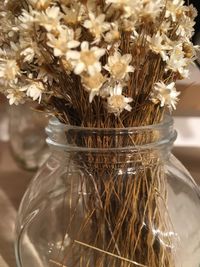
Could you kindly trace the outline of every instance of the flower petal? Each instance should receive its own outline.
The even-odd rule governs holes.
[[[77,75],[81,74],[84,70],[85,68],[85,64],[81,62],[77,64],[74,70],[74,73]]]

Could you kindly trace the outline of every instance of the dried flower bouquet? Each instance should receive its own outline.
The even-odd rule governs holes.
[[[175,85],[176,80],[185,78],[189,76],[189,65],[195,60],[195,48],[190,40],[194,31],[194,19],[198,13],[192,5],[185,5],[183,0],[23,0],[19,1],[11,0],[0,1],[0,74],[1,90],[9,100],[10,104],[17,104],[32,100],[38,102],[42,110],[54,115],[63,123],[84,127],[113,128],[122,128],[155,124],[161,121],[166,107],[171,111],[176,107],[179,94],[176,90]],[[162,245],[159,238],[153,234],[150,228],[143,229],[144,217],[149,226],[158,226],[165,231],[168,226],[168,220],[158,208],[159,198],[166,199],[165,184],[159,160],[155,160],[149,164],[149,159],[143,158],[139,151],[137,157],[141,158],[140,171],[135,173],[135,177],[127,175],[126,181],[121,177],[118,182],[114,183],[114,170],[119,165],[115,156],[111,159],[105,156],[100,160],[96,156],[88,154],[85,160],[86,173],[89,169],[95,179],[91,182],[85,174],[86,186],[96,189],[101,200],[101,205],[96,209],[95,196],[90,205],[91,211],[97,209],[93,220],[96,225],[95,242],[89,245],[91,249],[103,249],[114,257],[108,257],[97,254],[93,265],[87,264],[92,267],[113,266],[127,267],[132,266],[167,267],[175,266],[170,237],[167,241],[169,246]],[[118,147],[124,143],[138,145],[146,139],[158,140],[153,134],[143,135],[139,134],[116,140],[114,136],[104,140],[98,140],[74,135],[74,143],[81,142],[88,147],[93,147],[96,143],[105,149],[109,148],[114,138]],[[94,163],[91,167],[87,160],[92,158]],[[121,163],[125,169],[126,158]],[[113,165],[107,164],[110,159]],[[156,188],[156,194],[152,188]]]

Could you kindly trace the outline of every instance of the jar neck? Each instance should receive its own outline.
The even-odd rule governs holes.
[[[161,123],[147,126],[127,128],[96,128],[80,127],[62,124],[57,119],[53,118],[49,121],[49,126],[45,129],[48,135],[47,142],[51,148],[50,149],[63,151],[67,153],[71,152],[110,153],[114,153],[118,154],[132,151],[132,153],[136,153],[140,150],[140,153],[149,153],[149,151],[157,151],[161,155],[166,156],[170,152],[177,135],[174,126],[173,119],[169,116],[166,115],[164,119]]]

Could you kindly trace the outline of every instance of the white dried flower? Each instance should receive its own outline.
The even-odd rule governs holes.
[[[135,70],[133,66],[129,65],[131,63],[132,59],[132,55],[130,54],[121,55],[119,52],[115,52],[114,55],[109,57],[108,60],[108,64],[104,67],[111,75],[115,80],[122,80],[127,77],[128,73],[134,72],[134,70]]]
[[[166,10],[165,17],[167,18],[171,17],[173,22],[175,22],[177,20],[177,16],[181,13],[183,12],[183,10],[184,0],[169,0],[171,1],[166,1]]]
[[[33,99],[33,101],[34,101],[38,100],[39,104],[41,102],[42,94],[43,92],[44,94],[45,89],[43,83],[39,82],[33,82],[29,84],[24,86],[21,89],[20,87],[20,91],[25,92],[27,96]]]
[[[116,21],[115,23],[111,23],[110,26],[110,30],[105,34],[104,39],[107,43],[110,43],[118,41],[120,39],[120,35],[118,23]]]
[[[20,42],[16,43],[15,44],[16,47],[12,46],[12,51],[15,51],[15,56],[16,54],[16,53],[20,53],[21,59],[21,61],[31,63],[33,63],[33,58],[34,60],[34,64],[36,64],[40,65],[46,62],[42,53],[42,52],[41,48],[38,43],[37,40],[34,39],[34,35],[31,33],[25,33],[27,34],[23,35],[20,36],[19,41]],[[24,29],[23,32],[22,34],[24,33]]]
[[[171,51],[169,59],[167,59],[167,63],[166,70],[171,70],[174,72],[178,72],[182,77],[187,78],[189,74],[189,70],[187,68],[189,64],[189,60],[185,57],[185,54],[183,50],[182,44],[178,44],[174,45],[174,46],[172,51]]]
[[[9,59],[5,60],[1,60],[0,63],[0,78],[2,78],[5,84],[7,84],[11,82],[17,83],[18,76],[20,76],[20,70],[18,65],[15,59]]]
[[[62,17],[62,13],[60,12],[60,8],[57,6],[51,6],[53,7],[48,7],[45,11],[39,12],[40,11],[36,12],[35,10],[35,20],[39,25],[44,27],[48,32],[57,32],[60,27],[60,21]]]
[[[81,43],[81,51],[71,51],[67,53],[67,57],[74,68],[74,73],[78,75],[80,75],[83,71],[88,72],[88,74],[92,76],[101,71],[102,66],[99,60],[105,53],[105,49],[100,48],[95,46],[96,47],[89,48],[89,43],[85,41]]]
[[[113,4],[114,8],[121,9],[123,12],[124,10],[124,17],[128,18],[129,17],[134,14],[135,17],[136,15],[136,14],[140,12],[143,6],[143,4],[141,0],[110,0],[106,0],[106,4]]]
[[[148,36],[147,39],[148,43],[149,41],[149,46],[152,51],[157,54],[160,54],[163,60],[164,61],[166,61],[168,59],[167,50],[168,52],[172,48],[168,42],[167,44],[168,39],[166,35],[164,34],[160,34],[160,32],[155,33],[152,37]]]
[[[56,38],[52,33],[48,33],[47,35],[48,39],[47,45],[53,48],[54,54],[54,56],[58,57],[66,55],[71,49],[76,48],[79,46],[80,42],[74,40],[74,32],[73,30],[66,27],[65,28],[59,27],[59,34]]]
[[[171,22],[169,21],[164,20],[161,24],[159,30],[161,33],[167,34],[169,30],[170,31],[172,29],[171,24]]]
[[[188,38],[189,39],[193,36],[194,32],[194,29],[195,21],[194,21],[187,16],[183,16],[180,22],[180,24],[177,29],[176,34],[186,39]]]
[[[78,1],[73,1],[69,4],[67,5],[68,4],[63,1],[63,4],[61,5],[63,13],[63,18],[62,18],[66,26],[67,25],[76,25],[81,22],[82,22],[83,18],[86,17],[86,6],[82,4]]]
[[[134,100],[130,97],[125,97],[122,93],[123,88],[121,84],[119,83],[114,87],[110,89],[110,95],[107,99],[107,105],[108,111],[109,113],[113,113],[117,116],[119,116],[120,115],[122,111],[126,110],[130,112],[132,109],[132,108],[129,104]]]
[[[194,19],[198,16],[198,12],[196,8],[191,4],[188,6],[183,6],[184,12],[190,19]]]
[[[8,89],[7,92],[7,97],[9,100],[9,104],[11,105],[16,104],[14,105],[23,104],[24,102],[24,93],[22,92],[17,88],[12,88],[14,89]]]
[[[82,76],[82,80],[84,87],[89,94],[89,102],[91,103],[96,95],[99,95],[100,90],[103,84],[106,80],[106,79],[100,72],[95,74],[93,75],[95,76],[85,75]]]
[[[35,54],[35,52],[33,48],[31,47],[27,47],[27,48],[23,50],[20,54],[20,55],[24,57],[23,61],[26,62],[31,63],[33,61]]]
[[[166,3],[166,1],[161,0],[157,0],[151,1],[153,0],[146,0],[143,8],[140,15],[145,18],[146,16],[146,18],[150,18],[154,21],[160,14]]]
[[[104,32],[108,31],[110,28],[110,24],[106,22],[105,21],[105,14],[101,14],[97,16],[95,16],[95,14],[91,12],[89,12],[88,17],[89,15],[89,19],[84,21],[83,26],[89,30],[94,37],[95,38],[94,42],[97,43],[100,41],[102,36]]]
[[[19,21],[19,26],[20,28],[16,28],[16,32],[17,31],[21,28],[23,29],[20,30],[24,31],[22,30],[28,30],[32,28],[35,21],[33,10],[32,11],[31,7],[29,11],[25,10],[22,10],[22,14],[20,15],[18,19]]]
[[[160,106],[162,107],[167,106],[172,112],[172,109],[176,109],[176,106],[178,99],[177,97],[180,95],[180,92],[177,92],[175,87],[175,83],[173,82],[167,85],[164,82],[160,81],[155,84],[153,90],[151,97],[151,100],[155,103],[156,103],[160,102]]]
[[[197,54],[199,51],[200,50],[200,46],[196,45],[198,46],[194,46],[193,43],[187,40],[187,41],[183,43],[183,49],[185,56],[185,58],[189,60],[189,62],[187,62],[192,64],[192,60],[195,60],[197,58]]]

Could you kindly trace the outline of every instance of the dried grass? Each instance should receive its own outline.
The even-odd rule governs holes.
[[[74,160],[84,172],[82,196],[84,217],[80,231],[77,236],[81,239],[74,240],[73,247],[74,251],[73,267],[130,267],[134,266],[153,267],[174,267],[175,263],[172,248],[173,242],[167,234],[170,223],[167,212],[167,198],[166,183],[162,163],[159,156],[151,158],[153,151],[146,151],[143,155],[139,151],[132,153],[130,162],[130,152],[124,154],[116,153],[105,154],[100,152],[94,155],[90,152],[90,148],[97,147],[108,151],[113,144],[117,146],[132,146],[155,141],[154,132],[149,136],[148,134],[131,136],[127,133],[126,137],[116,139],[115,134],[111,137],[88,136],[73,132],[72,136],[74,144],[89,148],[86,154],[77,153]],[[103,99],[97,96],[92,103],[88,106],[88,94],[84,90],[79,77],[75,75],[66,75],[63,65],[63,73],[55,73],[59,79],[58,98],[54,95],[49,98],[48,104],[50,111],[54,106],[56,115],[61,122],[78,126],[100,128],[122,128],[155,124],[161,121],[164,113],[164,109],[153,103],[149,99],[153,84],[157,81],[161,80],[169,82],[173,80],[172,74],[164,72],[164,66],[159,56],[148,51],[141,30],[140,39],[136,46],[130,49],[128,40],[129,36],[125,34],[122,38],[121,51],[134,54],[134,64],[137,63],[135,73],[130,75],[130,81],[126,90],[126,95],[133,98],[133,108],[131,112],[124,111],[120,117],[108,113]],[[89,227],[93,234],[86,242],[81,242],[82,235],[86,235]],[[66,253],[65,260],[56,266],[64,266],[70,256]],[[90,193],[88,198],[85,197],[85,190]],[[76,213],[76,208],[71,214]],[[119,170],[123,174],[117,174]],[[130,173],[130,169],[135,170]],[[106,60],[105,56],[102,61]]]
[[[72,250],[73,257],[71,266],[78,267],[175,267],[171,238],[167,235],[170,225],[167,210],[167,192],[162,160],[152,151],[148,150],[143,153],[139,150],[134,152],[130,151],[110,153],[110,147],[136,146],[157,140],[154,133],[148,133],[130,136],[128,132],[124,137],[117,137],[114,132],[112,136],[90,136],[72,131],[71,136],[66,136],[73,139],[74,145],[82,146],[88,148],[86,153],[75,153],[73,160],[78,167],[83,170],[84,175],[80,183],[82,187],[80,200],[83,204],[84,219],[81,223],[80,231],[77,235],[77,239],[73,241]],[[50,93],[42,98],[41,107],[53,114],[63,123],[78,126],[100,128],[116,128],[137,127],[159,123],[162,119],[165,109],[160,107],[160,103],[156,104],[150,101],[150,96],[154,83],[162,80],[167,84],[175,80],[174,73],[165,71],[165,65],[160,56],[150,51],[144,37],[147,34],[152,34],[158,30],[147,23],[139,32],[139,37],[135,44],[131,44],[131,32],[122,33],[120,48],[122,54],[129,53],[133,55],[133,64],[136,72],[130,74],[130,79],[123,95],[133,98],[132,112],[124,111],[118,116],[108,113],[105,100],[100,97],[96,96],[91,104],[88,104],[88,93],[84,90],[80,77],[72,73],[69,75],[66,70],[66,62],[53,57],[49,47],[45,46],[40,34],[35,31],[35,38],[40,46],[42,54],[46,61],[45,69],[57,82],[45,89]],[[65,257],[61,263],[58,259],[49,261],[55,266],[68,267],[69,256],[66,251]],[[89,149],[95,147],[108,152],[93,154]],[[82,236],[87,235],[87,231],[92,233],[85,242],[81,242]],[[91,36],[85,31],[83,35],[83,40],[90,40]],[[71,222],[77,208],[78,202],[71,212]],[[102,63],[107,62],[107,54],[101,58]],[[157,23],[159,27],[163,19],[162,15]],[[67,228],[73,227],[73,222]],[[58,63],[61,69],[57,69]],[[104,1],[99,1],[103,5]]]

